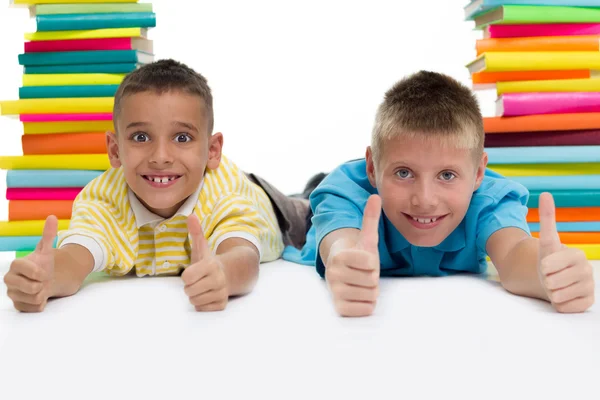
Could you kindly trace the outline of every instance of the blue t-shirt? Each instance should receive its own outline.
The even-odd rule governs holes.
[[[379,252],[381,268],[380,276],[414,276],[418,275],[441,276],[459,273],[484,273],[487,267],[486,254],[486,244],[489,237],[499,229],[510,227],[520,228],[529,234],[530,230],[526,220],[529,192],[525,187],[490,170],[486,170],[482,183],[473,195],[467,212],[464,218],[454,231],[438,245],[433,247],[419,247],[411,245],[400,233],[382,212],[379,224]],[[372,187],[367,177],[365,158],[343,164],[329,174],[313,192],[310,197],[310,203],[314,214],[306,243],[300,251],[290,246],[284,250],[283,259],[297,263],[316,266],[317,272],[323,277],[325,273],[325,268],[318,251],[321,240],[332,231],[343,228],[361,228],[364,208],[370,195],[378,193],[376,188]]]

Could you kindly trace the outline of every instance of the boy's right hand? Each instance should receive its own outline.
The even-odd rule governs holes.
[[[353,248],[345,249],[330,253],[326,269],[326,280],[332,294],[335,308],[340,315],[350,317],[358,317],[371,315],[374,311],[379,292],[380,261],[378,250],[378,229],[381,210],[381,200],[379,196],[373,195],[369,199],[365,207],[362,226],[357,243]]]
[[[32,253],[23,258],[14,260],[11,264],[9,271],[4,277],[4,281],[7,287],[7,295],[13,302],[15,308],[20,311],[25,312],[39,312],[43,311],[51,294],[52,281],[54,276],[54,254],[53,243],[58,231],[58,221],[56,217],[52,215],[46,219],[43,231],[42,238]]]

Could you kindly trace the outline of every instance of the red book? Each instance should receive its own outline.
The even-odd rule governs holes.
[[[137,50],[153,54],[153,46],[152,41],[144,38],[132,37],[127,37],[123,38],[110,38],[88,39],[59,40],[39,41],[30,41],[24,43],[24,49],[25,53],[44,52],[79,51],[108,50]]]

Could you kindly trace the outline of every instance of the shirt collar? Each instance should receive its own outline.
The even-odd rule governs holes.
[[[453,252],[458,251],[464,248],[466,244],[465,235],[466,235],[465,224],[465,218],[454,230],[451,234],[442,241],[439,245],[432,247],[432,249],[444,252]],[[391,253],[395,253],[404,249],[410,246],[412,246],[395,227],[383,213],[385,235],[388,248]]]
[[[133,191],[129,187],[128,192],[128,198],[136,221],[136,225],[138,229],[145,225],[159,222],[166,219],[150,211],[142,204]],[[203,185],[203,179],[194,193],[190,195],[177,211],[174,216],[187,216],[191,215],[198,201],[200,192]]]

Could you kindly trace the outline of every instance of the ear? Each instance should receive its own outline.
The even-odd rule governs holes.
[[[484,177],[488,161],[488,156],[486,152],[483,152],[482,156],[477,169],[475,185],[473,190],[476,191],[480,186]]]
[[[373,187],[377,187],[376,182],[375,164],[374,163],[372,151],[370,146],[368,146],[366,150],[366,170],[368,178],[370,183]]]
[[[115,168],[119,168],[122,164],[119,158],[119,153],[118,140],[115,133],[108,131],[106,133],[106,142],[108,155],[111,167]]]
[[[218,169],[221,159],[223,143],[223,135],[221,132],[217,132],[209,137],[208,144],[208,156],[207,169]]]

